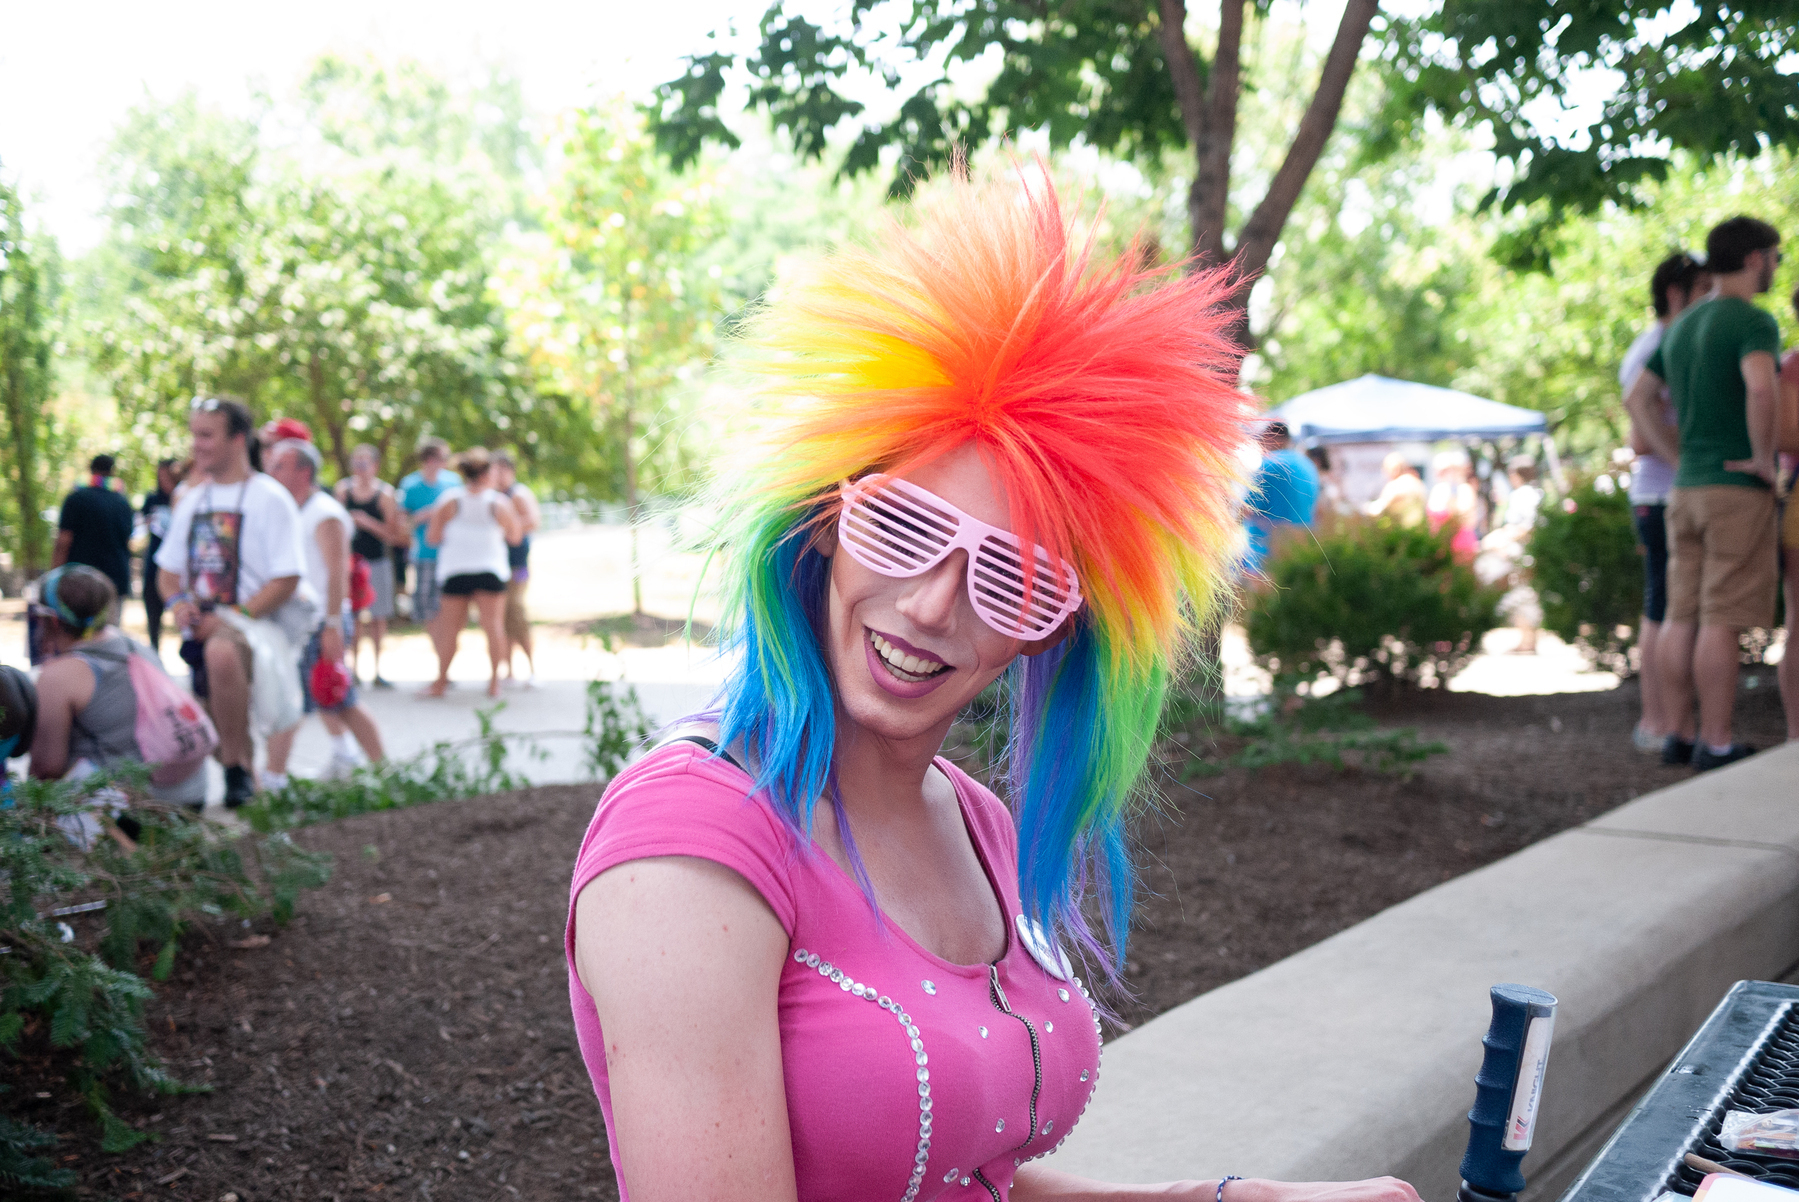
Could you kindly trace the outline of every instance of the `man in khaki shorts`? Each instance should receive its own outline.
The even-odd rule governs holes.
[[[1774,479],[1778,410],[1776,362],[1780,347],[1778,323],[1749,299],[1768,290],[1780,259],[1778,231],[1753,217],[1735,217],[1716,226],[1707,237],[1707,265],[1716,278],[1713,293],[1678,316],[1625,399],[1633,419],[1658,453],[1679,464],[1667,513],[1669,602],[1661,643],[1672,731],[1664,742],[1663,762],[1708,770],[1752,755],[1754,748],[1733,740],[1732,728],[1742,630],[1772,625],[1778,575]],[[1676,430],[1653,419],[1659,393],[1665,382],[1678,416]],[[1697,733],[1692,713],[1695,690],[1700,708]]]

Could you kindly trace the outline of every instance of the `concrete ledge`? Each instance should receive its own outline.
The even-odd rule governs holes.
[[[1515,981],[1549,989],[1561,1002],[1538,1131],[1524,1168],[1533,1198],[1555,1198],[1730,986],[1741,978],[1777,978],[1799,959],[1799,745],[1788,745],[1638,799],[1600,818],[1419,895],[1275,965],[1183,1004],[1107,1046],[1094,1103],[1051,1163],[1062,1170],[1130,1184],[1234,1174],[1290,1180],[1355,1179],[1389,1173],[1411,1181],[1427,1200],[1453,1197],[1494,982]]]

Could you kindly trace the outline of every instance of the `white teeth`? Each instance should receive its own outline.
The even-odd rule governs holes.
[[[895,670],[913,676],[928,677],[937,673],[946,666],[942,663],[902,652],[881,636],[870,631],[870,641],[886,663]]]

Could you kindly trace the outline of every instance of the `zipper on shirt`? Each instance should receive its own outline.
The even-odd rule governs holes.
[[[980,1169],[975,1169],[971,1176],[986,1189],[994,1202],[1004,1202],[998,1190],[984,1175]]]
[[[989,965],[990,998],[995,1008],[1021,1022],[1026,1030],[1029,1037],[1033,1059],[1034,1081],[1029,1106],[1029,1127],[1025,1141],[1016,1147],[1021,1148],[1027,1145],[1037,1136],[1038,1107],[1042,1085],[1042,1060],[1038,1032],[1029,1020],[1013,1011],[1001,985],[996,963]],[[988,1183],[989,1191],[994,1188]]]

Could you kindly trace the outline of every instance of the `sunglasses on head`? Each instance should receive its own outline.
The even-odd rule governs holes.
[[[839,486],[842,504],[838,522],[839,544],[858,564],[894,579],[915,577],[937,566],[959,547],[968,553],[966,585],[974,610],[985,624],[1009,637],[1032,641],[1047,637],[1081,607],[1082,599],[1073,564],[1055,560],[1041,547],[1036,547],[1028,571],[1022,543],[1012,533],[981,521],[915,484],[897,477],[875,474]]]

